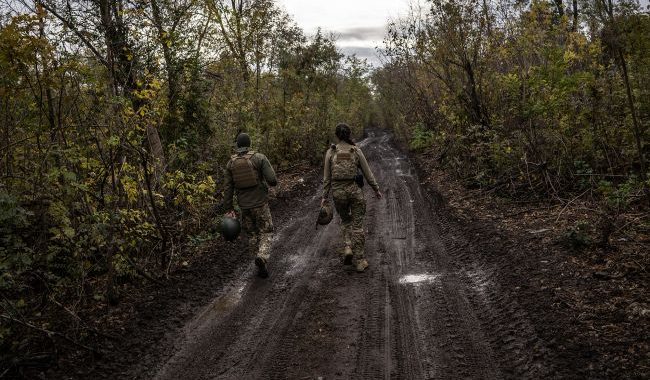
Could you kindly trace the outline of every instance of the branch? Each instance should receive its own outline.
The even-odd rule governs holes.
[[[132,259],[125,255],[126,256],[123,256],[126,260],[134,269],[137,273],[146,279],[158,285],[162,285],[163,283],[152,276],[145,270],[136,264]]]
[[[57,336],[67,341],[88,351],[95,353],[100,353],[95,349],[90,347],[82,344],[65,335],[58,332],[45,329],[36,326],[30,323],[26,322],[20,320],[4,314],[0,314],[0,318],[14,322],[26,327],[43,333],[49,336]]]
[[[40,5],[63,23],[70,29],[95,56],[100,62],[102,64],[109,69],[111,68],[109,63],[93,45],[83,35],[73,24],[71,21],[66,19],[58,13],[51,7],[44,2],[40,2]]]
[[[216,18],[218,22],[224,39],[228,47],[233,55],[239,55],[236,48],[228,36],[219,7],[213,2],[207,2],[208,9],[215,13]]]

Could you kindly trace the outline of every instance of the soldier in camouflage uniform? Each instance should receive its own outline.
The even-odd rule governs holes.
[[[366,207],[363,191],[355,180],[359,167],[365,178],[374,191],[377,198],[382,197],[379,187],[361,149],[357,147],[350,137],[351,131],[348,125],[342,123],[337,125],[335,133],[339,141],[337,145],[332,145],[326,154],[324,164],[324,186],[321,205],[327,202],[331,190],[335,208],[341,219],[342,232],[344,243],[344,265],[350,265],[354,263],[357,272],[362,272],[369,266],[368,262],[364,257],[365,234],[364,227],[364,219]]]
[[[268,200],[268,187],[277,185],[276,175],[266,156],[260,153],[250,150],[251,140],[248,134],[242,133],[237,136],[237,153],[231,157],[226,166],[225,175],[225,196],[223,208],[228,211],[228,215],[232,217],[236,216],[233,210],[233,195],[237,196],[238,203],[241,210],[242,228],[246,231],[249,241],[249,250],[255,254],[255,263],[258,269],[258,275],[264,278],[268,277],[267,263],[270,257],[270,251],[273,234],[273,225]]]

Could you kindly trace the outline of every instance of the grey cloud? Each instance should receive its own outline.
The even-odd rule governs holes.
[[[351,41],[368,41],[377,40],[381,41],[384,37],[386,32],[386,28],[385,24],[380,26],[366,27],[358,27],[348,28],[340,30],[333,32],[338,36],[340,40]]]

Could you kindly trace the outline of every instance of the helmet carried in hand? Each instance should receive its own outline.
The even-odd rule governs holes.
[[[321,225],[326,225],[330,223],[333,218],[333,211],[331,206],[327,203],[326,203],[321,206],[321,207],[319,211],[319,214],[317,222]]]
[[[231,241],[235,240],[238,236],[241,230],[241,226],[239,220],[231,217],[226,216],[222,219],[221,228],[221,233],[223,237],[226,241]]]

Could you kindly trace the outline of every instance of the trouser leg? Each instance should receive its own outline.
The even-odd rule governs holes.
[[[273,226],[272,219],[269,206],[266,204],[255,209],[254,210],[257,228],[259,232],[257,246],[256,256],[260,257],[266,261],[270,258],[272,240],[274,227]]]
[[[360,260],[364,258],[365,239],[364,222],[366,207],[365,201],[362,194],[356,194],[351,198],[350,205],[350,215],[351,219],[350,224],[350,234],[351,246],[355,260]]]
[[[247,236],[248,242],[248,253],[253,254],[257,251],[258,241],[258,237],[257,228],[253,212],[251,209],[244,209],[241,214],[241,218],[242,228],[245,232]]]
[[[341,219],[341,232],[343,239],[344,245],[347,247],[352,247],[351,231],[352,223],[352,219],[349,199],[346,197],[334,197],[334,204],[337,212]]]

